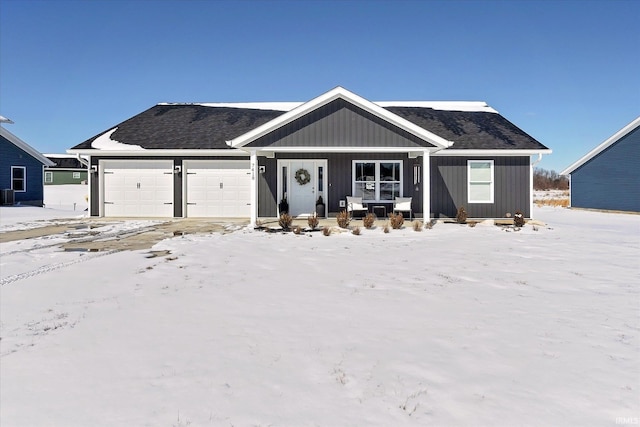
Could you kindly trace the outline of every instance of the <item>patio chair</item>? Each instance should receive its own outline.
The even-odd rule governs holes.
[[[396,197],[394,201],[393,210],[394,213],[399,212],[409,212],[410,217],[409,218],[410,222],[412,219],[412,197]]]
[[[368,208],[364,205],[362,201],[362,197],[355,197],[347,196],[346,199],[347,211],[353,218],[353,212],[361,212],[365,213],[368,212]]]

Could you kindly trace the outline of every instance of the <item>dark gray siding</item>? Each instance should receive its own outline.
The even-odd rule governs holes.
[[[445,157],[433,156],[431,160],[431,203],[432,215],[436,218],[454,218],[459,207],[464,207],[470,218],[503,218],[507,212],[512,214],[519,209],[526,217],[530,217],[530,160],[529,156],[509,157]],[[494,203],[468,203],[467,178],[467,160],[494,160]]]
[[[91,165],[98,166],[99,160],[172,160],[175,166],[182,166],[182,161],[187,160],[249,160],[249,157],[200,156],[199,157],[187,156],[182,157],[160,156],[156,157],[138,156],[106,157],[101,158],[95,156],[91,158]],[[178,174],[174,174],[174,217],[182,217],[183,181],[183,173]],[[91,187],[90,216],[99,216],[99,191],[100,185],[99,178],[99,174],[93,173],[91,179]]]
[[[341,99],[339,99],[313,111],[306,115],[250,143],[248,147],[353,147],[429,147],[433,145]]]
[[[266,169],[259,182],[258,194],[259,200],[259,210],[258,215],[264,217],[272,217],[277,215],[276,199],[277,193],[277,159],[327,159],[328,196],[326,202],[329,215],[334,215],[345,208],[340,208],[339,202],[352,194],[352,160],[403,160],[403,193],[405,197],[413,197],[412,204],[415,212],[421,212],[422,207],[421,184],[413,186],[413,164],[422,162],[421,158],[409,159],[407,154],[389,153],[297,153],[295,154],[278,154],[277,158],[271,159],[259,157],[259,165],[264,165]],[[388,203],[387,209],[389,213],[393,203]]]
[[[14,144],[0,135],[0,189],[10,189],[12,184],[11,175],[11,166],[20,166],[26,168],[26,192],[14,192],[14,199],[16,203],[20,203],[39,206],[43,206],[43,164],[32,156],[19,148]]]
[[[640,127],[629,133],[571,173],[571,203],[572,207],[640,212]]]

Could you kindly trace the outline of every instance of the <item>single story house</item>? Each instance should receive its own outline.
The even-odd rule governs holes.
[[[4,128],[0,126],[0,191],[1,197],[0,204],[5,205],[12,205],[16,203],[39,206],[43,206],[44,194],[43,178],[44,174],[44,167],[54,165],[51,161],[25,142]],[[0,116],[0,123],[13,123],[9,120]]]
[[[413,213],[420,217],[442,218],[455,217],[458,207],[465,207],[469,218],[500,218],[519,209],[529,218],[532,210],[532,165],[551,150],[517,127],[483,102],[371,102],[341,87],[337,87],[307,102],[265,103],[159,104],[71,148],[66,152],[89,158],[90,215],[95,216],[196,217],[246,217],[253,223],[260,217],[277,217],[281,200],[287,199],[289,213],[295,216],[311,215],[321,195],[326,208],[319,216],[332,216],[345,209],[346,196],[359,196],[370,207],[383,208],[390,213],[395,197],[411,197]]]
[[[626,211],[640,212],[640,117],[637,118],[561,172],[561,175],[569,176],[570,182],[570,207],[583,208]]]
[[[82,184],[87,184],[88,180],[88,174],[87,161],[74,155],[66,154],[43,154],[55,165],[45,167],[44,176],[44,185],[51,185]]]

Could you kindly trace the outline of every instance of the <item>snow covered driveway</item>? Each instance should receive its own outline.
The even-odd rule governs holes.
[[[496,226],[440,224],[424,232],[364,230],[362,234],[300,235],[238,231],[228,234],[187,235],[162,241],[152,248],[167,255],[148,259],[145,251],[117,252],[11,283],[1,288],[0,395],[0,425],[52,425],[281,425],[363,426],[440,425],[614,425],[618,419],[638,419],[640,383],[640,216],[608,214],[548,208],[535,212],[548,225],[508,232]],[[24,252],[22,263],[41,263],[48,253]]]

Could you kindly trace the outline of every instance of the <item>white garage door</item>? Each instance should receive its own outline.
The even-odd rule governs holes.
[[[174,217],[173,200],[173,161],[143,160],[108,160],[101,163],[103,178],[103,215],[109,217]]]
[[[206,161],[185,161],[183,166],[185,171],[186,217],[194,217],[242,218],[250,216],[250,192],[251,178],[249,161]]]

